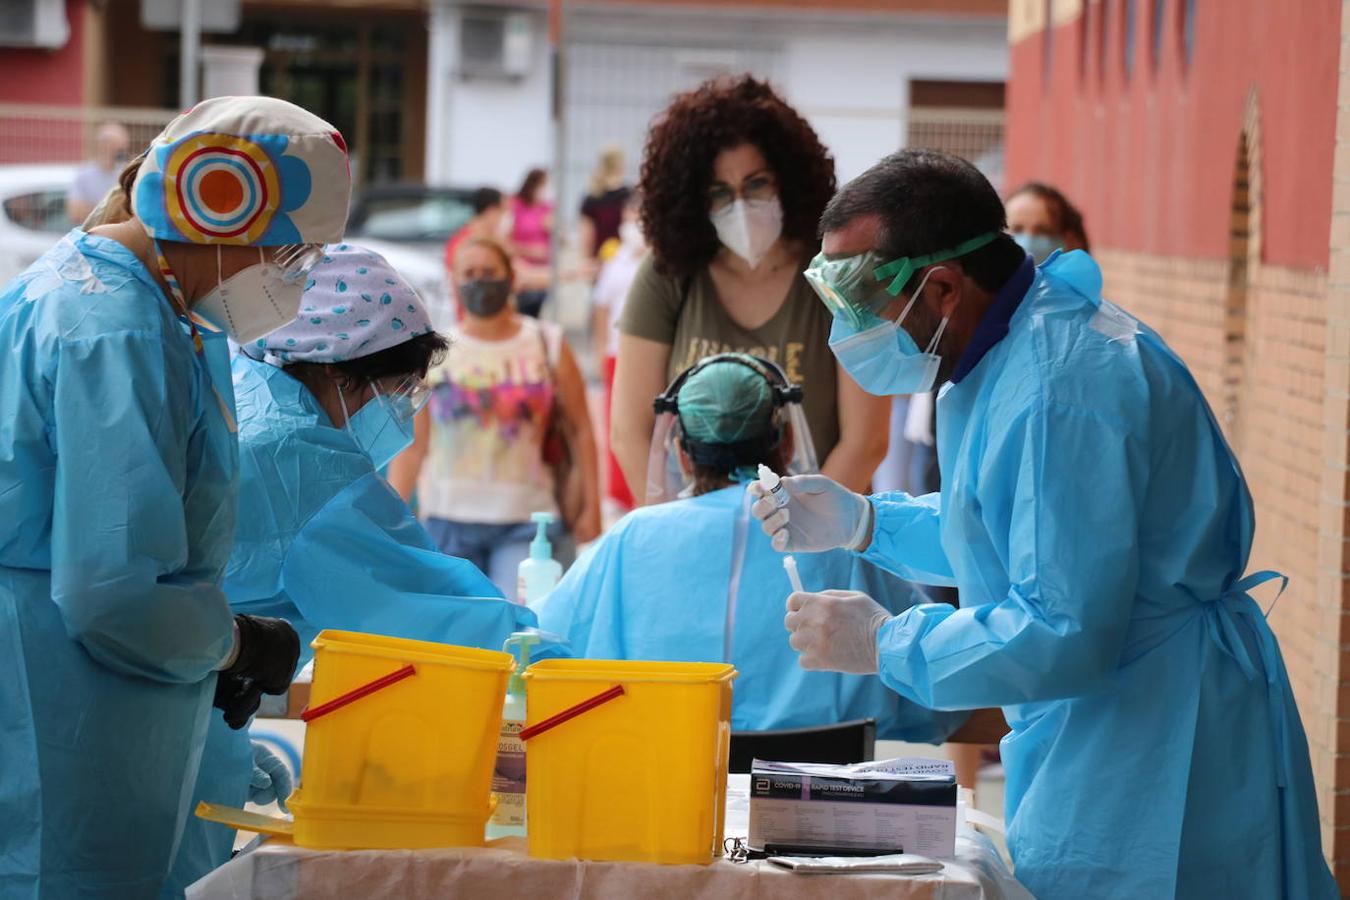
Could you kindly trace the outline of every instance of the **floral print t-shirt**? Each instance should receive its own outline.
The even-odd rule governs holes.
[[[533,511],[556,511],[552,468],[543,461],[543,446],[554,402],[554,389],[550,377],[562,338],[556,325],[521,316],[519,332],[503,341],[485,341],[451,330],[452,343],[444,361],[428,375],[433,392],[428,405],[431,424],[430,445],[417,488],[421,515],[459,522],[500,524],[528,522]]]

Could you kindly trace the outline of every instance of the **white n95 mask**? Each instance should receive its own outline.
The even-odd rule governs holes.
[[[263,248],[258,248],[260,261],[220,282],[193,306],[193,311],[224,331],[237,343],[242,344],[256,340],[290,323],[298,313],[305,282],[289,276],[286,269],[267,258]],[[221,246],[217,245],[218,280],[221,272]]]
[[[754,269],[782,234],[783,213],[780,201],[776,196],[766,199],[738,199],[730,205],[711,214],[710,219],[720,240],[726,247],[746,261]]]

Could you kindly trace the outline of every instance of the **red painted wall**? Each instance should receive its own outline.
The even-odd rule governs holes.
[[[1309,268],[1328,266],[1340,33],[1341,0],[1196,0],[1195,52],[1189,67],[1183,61],[1181,11],[1185,0],[1164,0],[1164,38],[1156,66],[1152,50],[1153,0],[1135,0],[1134,70],[1127,81],[1122,61],[1124,0],[1088,4],[1087,27],[1079,20],[1057,27],[1050,36],[1049,78],[1046,74],[1044,32],[1023,39],[1011,48],[1008,102],[1007,185],[1035,177],[1057,184],[1083,209],[1093,245],[1155,254],[1226,258],[1234,168],[1249,92],[1256,90],[1260,121],[1264,256],[1267,263]],[[1099,17],[1111,11],[1105,57],[1100,52]]]
[[[56,50],[0,47],[0,102],[15,102],[41,104],[78,105],[83,104],[83,47],[84,3],[79,0],[66,0],[66,13],[70,28],[70,38],[64,46]]]

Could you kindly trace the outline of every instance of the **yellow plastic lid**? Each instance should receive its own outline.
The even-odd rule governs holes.
[[[546,659],[534,663],[523,673],[526,679],[558,681],[603,680],[628,683],[715,683],[733,680],[738,674],[734,666],[727,663],[696,663],[682,662],[569,659]]]
[[[323,630],[312,642],[312,647],[334,653],[355,653],[365,656],[382,657],[403,662],[453,663],[471,668],[511,671],[514,667],[514,656],[498,651],[349,631]]]
[[[235,829],[267,835],[287,844],[293,840],[294,824],[292,820],[280,817],[261,814],[219,804],[201,801],[194,812],[196,816],[205,820],[222,824]]]

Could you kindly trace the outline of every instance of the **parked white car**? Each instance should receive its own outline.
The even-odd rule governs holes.
[[[469,220],[473,213],[473,192],[467,189],[429,186],[418,184],[389,184],[369,187],[354,197],[348,225],[347,239],[378,252],[412,284],[427,305],[435,328],[445,331],[454,321],[453,301],[444,264],[444,248],[448,239]]]
[[[73,165],[41,164],[0,166],[0,286],[8,282],[54,245],[73,226],[66,213],[66,196],[77,168]]]
[[[376,239],[360,235],[349,235],[349,241],[378,253],[386,259],[389,264],[411,284],[427,307],[433,326],[438,330],[444,331],[453,324],[453,304],[446,271],[439,254],[431,254],[420,248],[399,242]]]

